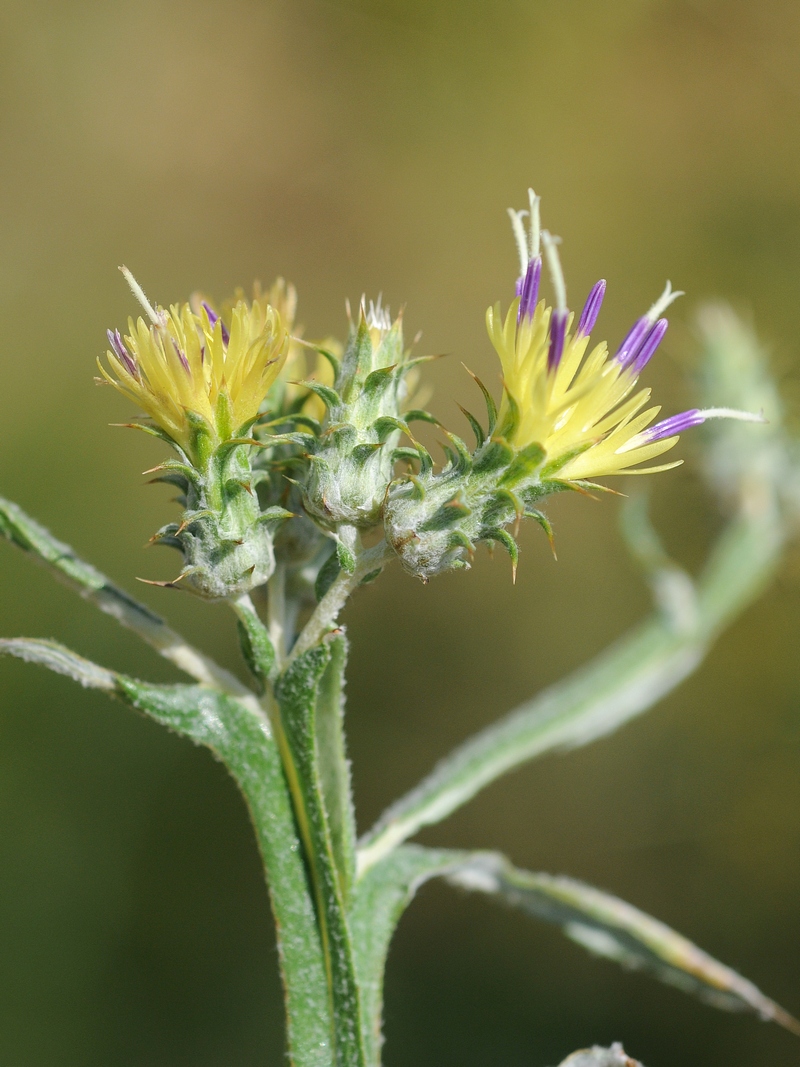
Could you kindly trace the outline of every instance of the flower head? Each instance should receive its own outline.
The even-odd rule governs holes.
[[[132,275],[123,268],[123,272],[149,318],[128,319],[128,333],[123,337],[118,330],[109,331],[108,369],[99,364],[104,379],[135,402],[166,435],[195,460],[198,419],[215,445],[231,439],[250,426],[286,358],[289,338],[280,314],[257,289],[251,302],[241,294],[218,314],[209,303],[199,298],[190,303],[172,305],[168,310],[152,307]]]
[[[539,201],[531,191],[531,212],[510,212],[520,253],[522,272],[516,286],[517,296],[503,320],[499,303],[487,311],[487,329],[502,364],[505,390],[499,418],[508,442],[518,450],[538,442],[545,450],[548,465],[563,480],[572,481],[624,473],[653,473],[678,465],[681,461],[642,468],[638,466],[671,450],[683,430],[717,416],[762,421],[760,416],[726,409],[691,410],[653,424],[661,407],[649,404],[651,389],[636,390],[639,376],[659,346],[669,325],[662,314],[681,293],[672,291],[670,283],[647,313],[636,321],[612,357],[604,341],[590,348],[590,334],[596,324],[607,286],[603,279],[592,288],[573,332],[574,316],[566,306],[566,291],[557,252],[557,240],[539,229]],[[554,307],[537,298],[542,263],[541,242],[556,294]],[[527,214],[530,218],[529,234],[521,221]]]

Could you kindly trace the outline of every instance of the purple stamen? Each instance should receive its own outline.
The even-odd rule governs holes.
[[[523,317],[532,318],[535,311],[541,274],[542,261],[540,255],[530,259],[519,294],[520,298],[518,313],[518,324]]]
[[[692,427],[700,425],[705,421],[705,413],[697,409],[691,409],[666,419],[643,431],[641,436],[646,439],[646,443],[650,443],[679,434]]]
[[[138,377],[138,369],[135,359],[130,355],[118,330],[112,331],[107,329],[107,337],[110,345],[115,354],[132,376]]]
[[[629,363],[632,372],[638,376],[657,350],[668,328],[668,320],[662,318],[656,322],[645,338]]]
[[[519,297],[521,296],[524,283],[525,279],[525,275],[520,275],[517,280],[515,284],[515,296]]]
[[[637,320],[631,328],[621,344],[614,358],[624,367],[627,367],[635,356],[642,342],[647,335],[652,325],[649,319],[645,316]]]
[[[548,354],[548,371],[555,371],[559,364],[563,353],[568,315],[568,310],[554,309],[552,313],[550,325],[550,344]]]
[[[606,281],[602,278],[592,287],[581,314],[577,330],[577,337],[588,337],[595,325],[602,305],[606,289]]]
[[[220,321],[221,333],[223,343],[227,346],[230,339],[229,332],[220,317],[211,307],[207,302],[202,301],[201,306],[205,309],[208,316],[210,325],[213,328],[218,320]]]
[[[175,340],[171,338],[172,344],[175,351],[178,356],[180,361],[184,368],[188,373],[192,373],[189,362],[186,356],[175,341]]]

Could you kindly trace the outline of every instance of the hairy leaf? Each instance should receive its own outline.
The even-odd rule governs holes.
[[[157,615],[116,585],[96,568],[79,558],[71,547],[59,541],[15,504],[0,497],[0,534],[50,569],[58,579],[139,636],[182,670],[200,682],[213,685],[238,696],[246,697],[250,692],[236,678],[190,645]]]
[[[612,732],[626,722],[650,708],[695,670],[725,625],[759,595],[776,570],[785,534],[770,512],[735,519],[721,537],[698,584],[693,626],[679,629],[661,612],[573,675],[540,694],[460,746],[446,758],[418,786],[392,805],[363,839],[359,851],[359,869],[363,871],[423,827],[440,821],[510,769],[548,752],[575,748]]]
[[[117,697],[172,730],[210,749],[226,766],[238,784],[248,805],[265,866],[276,922],[280,931],[279,952],[287,999],[290,1054],[294,1067],[333,1067],[327,978],[313,901],[279,753],[265,716],[236,698],[202,685],[156,686],[101,668],[52,641],[17,640],[0,641],[0,651],[38,664]]]
[[[331,664],[332,652],[329,643],[314,646],[295,658],[276,684],[275,695],[280,711],[280,733],[278,737],[307,857],[310,863],[331,995],[335,1042],[335,1062],[338,1067],[366,1067],[361,1022],[360,1000],[345,902],[345,893],[335,855],[333,830],[325,802],[325,790],[320,763],[316,716],[321,684]],[[324,712],[339,712],[329,698],[322,701]],[[337,784],[328,780],[329,789]],[[328,682],[335,682],[335,674]]]
[[[382,1042],[382,1008],[384,973],[390,942],[399,920],[420,886],[430,878],[447,873],[469,858],[469,854],[407,845],[401,847],[373,868],[356,884],[350,912],[350,924],[360,989],[367,1064],[371,1067],[379,1067]]]
[[[540,919],[560,926],[567,936],[593,953],[615,961],[628,968],[645,970],[665,982],[695,995],[714,1006],[728,1010],[749,1011],[800,1035],[800,1023],[733,970],[714,959],[687,939],[664,924],[616,897],[572,878],[517,870],[501,856],[493,853],[477,853],[447,876],[450,882],[465,889],[494,895]]]

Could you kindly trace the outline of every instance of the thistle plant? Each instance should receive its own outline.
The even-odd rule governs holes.
[[[607,285],[593,286],[577,320],[569,310],[556,239],[539,227],[539,200],[531,192],[529,208],[511,215],[521,268],[507,311],[497,304],[487,311],[488,335],[501,363],[501,396],[476,379],[487,414],[464,413],[476,441],[471,446],[420,404],[417,386],[423,360],[405,347],[401,318],[362,300],[343,343],[303,341],[294,325],[296,295],[284,282],[217,306],[200,296],[166,309],[149,301],[138,282],[122,268],[142,312],[125,333],[112,329],[100,375],[144,413],[129,424],[156,437],[173,451],[150,475],[178,488],[182,515],[156,532],[153,540],[178,550],[183,562],[174,581],[153,583],[231,605],[250,682],[241,682],[8,501],[0,501],[0,532],[84,597],[142,638],[193,680],[160,686],[93,664],[54,641],[16,638],[0,640],[0,650],[100,689],[209,749],[227,766],[247,801],[264,865],[276,925],[286,1004],[288,1054],[295,1067],[378,1067],[381,1061],[383,972],[393,930],[421,883],[436,876],[463,890],[488,894],[552,924],[594,953],[648,971],[721,1007],[749,1011],[800,1033],[800,1024],[742,977],[633,905],[569,877],[522,871],[494,852],[426,848],[408,842],[423,827],[441,821],[502,774],[546,752],[574,748],[610,732],[649,708],[697,668],[724,627],[758,595],[775,571],[800,514],[797,446],[782,429],[780,404],[754,337],[726,310],[707,309],[701,323],[705,349],[702,387],[710,405],[663,418],[640,381],[668,329],[664,314],[679,294],[667,288],[614,350],[592,340]],[[346,754],[343,692],[349,643],[340,616],[350,596],[394,562],[425,582],[446,571],[473,566],[480,542],[502,544],[517,569],[519,524],[531,518],[553,536],[544,507],[556,491],[609,491],[597,478],[663,472],[682,461],[655,462],[676,446],[682,431],[722,418],[706,448],[708,479],[724,500],[730,518],[701,575],[693,580],[666,557],[641,508],[626,511],[628,538],[655,592],[654,616],[599,658],[461,745],[359,839]],[[576,1053],[568,1062],[590,1065],[635,1063],[618,1046]],[[419,422],[441,437],[446,461],[438,466],[414,432]],[[553,302],[540,297],[544,269]]]

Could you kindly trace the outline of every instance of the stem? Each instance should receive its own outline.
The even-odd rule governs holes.
[[[278,562],[272,576],[268,582],[267,629],[275,651],[277,670],[282,670],[285,664],[287,643],[287,607],[285,591],[285,564]]]
[[[381,571],[393,557],[394,553],[386,541],[382,541],[370,548],[358,550],[356,556],[356,565],[352,575],[342,571],[320,602],[295,643],[288,658],[289,663],[321,641],[327,633],[334,629],[339,615],[350,595],[366,577],[377,571]]]
[[[336,861],[336,845],[325,795],[322,760],[342,760],[341,774],[347,775],[343,751],[319,751],[317,718],[320,711],[324,714],[326,701],[321,699],[320,688],[331,664],[332,649],[327,642],[310,650],[291,664],[275,684],[275,702],[271,708],[275,734],[293,802],[295,814],[309,867],[315,900],[317,924],[322,943],[332,1023],[332,1039],[337,1067],[366,1067],[359,990],[341,870]]]

